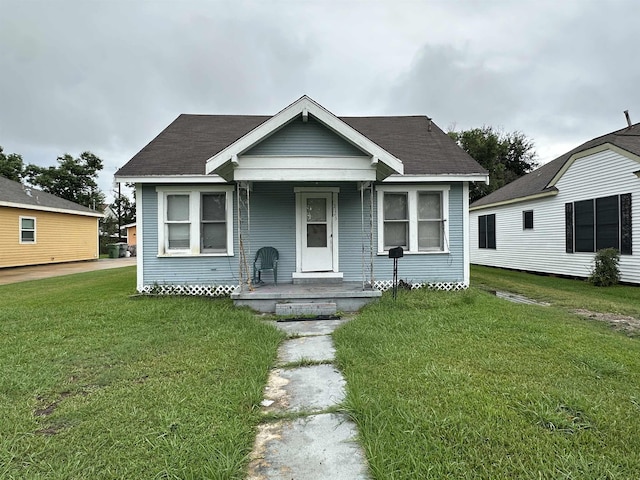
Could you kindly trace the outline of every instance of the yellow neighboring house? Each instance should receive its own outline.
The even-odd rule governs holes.
[[[23,185],[0,176],[0,268],[75,261],[94,260],[99,258],[99,219],[104,216],[100,213],[75,203]]]

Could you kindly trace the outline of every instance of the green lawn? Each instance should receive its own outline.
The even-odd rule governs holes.
[[[631,300],[640,290],[631,287],[597,290],[583,283],[535,276],[530,286],[522,277],[514,284],[509,273],[493,272],[503,280],[502,288],[548,300],[562,299],[562,307],[544,307],[512,304],[474,287],[465,292],[400,291],[395,303],[387,293],[379,304],[366,308],[360,315],[334,333],[338,364],[347,378],[347,408],[357,425],[375,479],[640,479],[640,340],[614,331],[605,323],[586,320],[566,312],[566,306],[597,309],[612,305],[621,312],[634,313],[639,306]],[[497,288],[486,272],[473,270],[472,281],[483,280],[485,287]]]
[[[375,479],[467,478],[640,479],[640,340],[616,332],[604,323],[586,320],[567,312],[574,307],[638,315],[638,287],[598,289],[585,283],[475,267],[472,271],[473,288],[465,292],[400,291],[396,302],[387,295],[334,333],[338,363],[348,379],[346,408],[358,425]],[[230,301],[195,298],[129,298],[135,287],[135,267],[0,286],[0,478],[213,478],[242,478],[260,416],[259,405],[268,373],[283,335],[248,311],[233,308]],[[490,289],[502,289],[555,303],[551,308],[513,304],[485,292]]]
[[[135,267],[23,283],[0,287],[0,478],[105,478],[213,478],[241,478],[253,444],[263,387],[283,334],[256,319],[250,312],[233,308],[231,301],[196,298],[128,298],[135,289]]]
[[[531,274],[489,267],[477,266],[471,266],[472,285],[480,287],[522,294],[534,299],[545,301],[570,309],[585,309],[597,312],[630,315],[640,319],[640,287],[619,285],[608,287],[596,287],[585,281]]]

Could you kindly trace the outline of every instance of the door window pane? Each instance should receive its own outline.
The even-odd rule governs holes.
[[[327,224],[307,224],[307,247],[320,247],[322,248],[327,247]]]
[[[307,222],[325,222],[327,219],[327,202],[326,198],[307,198],[306,212]]]
[[[167,195],[167,221],[189,221],[189,195]]]

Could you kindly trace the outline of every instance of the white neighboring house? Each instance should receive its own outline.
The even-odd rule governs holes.
[[[621,251],[620,264],[621,281],[640,285],[640,156],[640,123],[591,140],[470,205],[470,257],[473,264],[536,272],[588,278],[592,269],[595,252],[601,248],[614,247]]]

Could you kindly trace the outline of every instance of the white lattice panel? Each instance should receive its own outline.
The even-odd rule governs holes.
[[[228,296],[236,290],[237,285],[169,285],[165,284],[161,285],[155,284],[157,285],[146,285],[138,292],[141,293],[159,295],[176,295],[199,296],[206,296],[217,297]]]
[[[432,283],[411,283],[411,290],[425,288],[431,290],[458,291],[467,289],[468,285],[462,282],[436,282]],[[389,280],[383,280],[374,282],[374,288],[378,290],[385,291],[393,288],[393,282]]]

